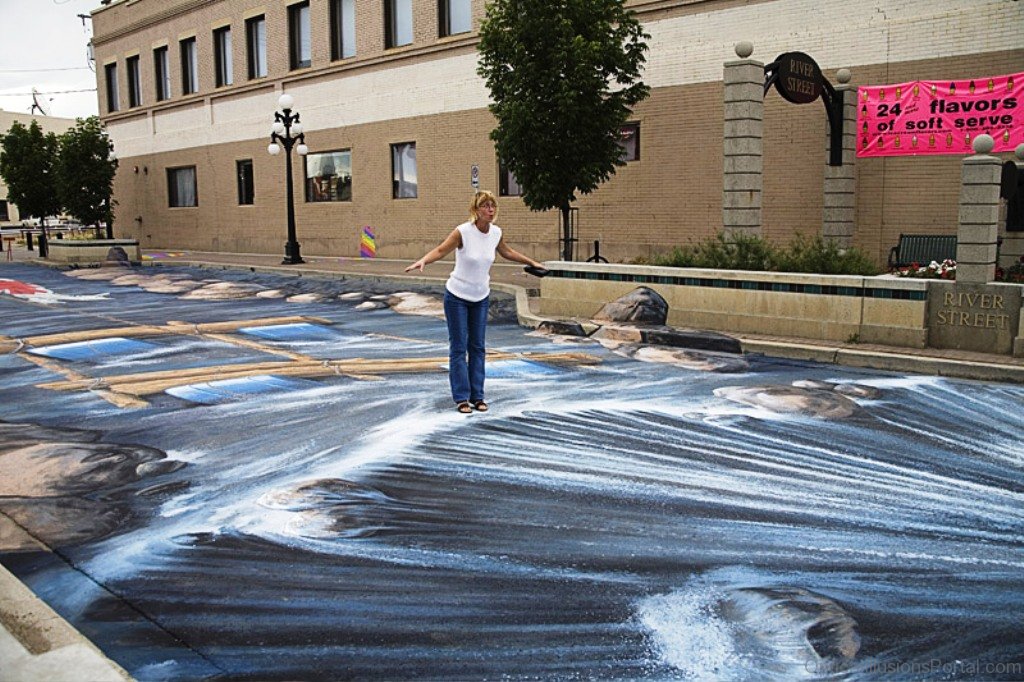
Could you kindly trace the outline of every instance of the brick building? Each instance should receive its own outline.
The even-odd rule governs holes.
[[[305,255],[356,256],[363,226],[376,231],[379,256],[411,259],[424,253],[465,217],[474,166],[481,187],[504,191],[499,220],[515,247],[541,260],[558,257],[558,213],[532,213],[515,197],[516,185],[503,182],[489,134],[488,92],[476,72],[476,33],[485,10],[482,0],[114,0],[92,14],[100,109],[121,162],[115,185],[118,236],[139,237],[144,247],[280,253],[286,238],[283,158],[266,153],[278,96],[291,93],[304,126],[310,156],[295,159],[297,234]],[[628,151],[635,159],[579,204],[580,259],[600,240],[602,254],[616,261],[649,256],[721,230],[723,185],[723,62],[736,58],[732,47],[741,39],[754,42],[754,58],[768,63],[784,51],[812,54],[832,83],[839,68],[851,69],[854,85],[894,83],[917,79],[959,79],[1020,72],[1024,66],[1024,3],[1007,0],[633,0],[629,3],[651,36],[645,78],[653,94],[636,108]],[[961,156],[858,159],[854,243],[882,261],[900,232],[956,233]],[[777,241],[822,231],[826,125],[822,106],[793,106],[771,91],[765,98],[763,235]]]

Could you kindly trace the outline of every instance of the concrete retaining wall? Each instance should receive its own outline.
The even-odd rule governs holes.
[[[994,284],[978,287],[937,280],[742,271],[563,262],[547,262],[551,274],[541,281],[540,315],[544,316],[589,319],[605,304],[643,285],[657,291],[669,304],[667,325],[727,332],[784,336],[826,341],[872,343],[911,348],[937,347],[1024,356],[1024,312],[1021,301],[1022,285]]]
[[[126,253],[129,260],[134,263],[141,263],[141,253],[138,240],[125,239],[73,240],[54,240],[48,241],[48,253],[47,258],[52,261],[77,264],[88,263],[101,263],[107,260],[109,251],[113,247],[121,247]]]
[[[632,265],[607,265],[559,262],[546,264],[553,272],[541,282],[540,314],[552,316],[590,318],[602,305],[644,285],[664,296],[669,306],[668,325],[728,332],[767,334],[843,342],[856,341],[907,347],[925,347],[928,341],[927,284],[924,280],[867,277],[672,268]]]

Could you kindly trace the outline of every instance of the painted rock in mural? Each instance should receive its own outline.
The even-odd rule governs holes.
[[[5,423],[0,423],[0,511],[31,530],[35,537],[52,546],[77,543],[109,535],[132,519],[133,511],[117,494],[127,486],[176,471],[185,465],[182,461],[168,459],[162,450],[146,446],[97,442],[100,434],[80,429],[51,429],[32,424]]]
[[[639,287],[628,294],[603,306],[594,316],[593,320],[612,322],[627,322],[637,324],[645,324],[664,325],[667,319],[668,305],[664,298],[653,290],[646,287]]]
[[[731,386],[714,389],[714,395],[731,401],[782,414],[796,414],[826,419],[851,417],[859,411],[857,403],[845,396],[834,392],[820,389],[789,386]]]
[[[422,294],[410,292],[397,292],[387,298],[387,303],[396,313],[440,317],[444,317],[443,303],[439,298]]]

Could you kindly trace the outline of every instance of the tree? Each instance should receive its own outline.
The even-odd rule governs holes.
[[[56,165],[56,183],[57,191],[65,210],[84,224],[98,225],[104,221],[107,226],[107,238],[112,238],[112,186],[118,163],[117,159],[112,157],[113,146],[97,116],[84,119],[78,119],[75,126],[60,136],[58,161]]]
[[[7,133],[0,138],[0,174],[8,188],[8,200],[17,205],[21,214],[39,218],[44,229],[46,217],[61,212],[62,206],[55,188],[54,166],[57,158],[58,142],[55,133],[44,134],[37,121],[33,120],[28,128],[16,120]]]
[[[490,135],[502,164],[513,173],[523,192],[523,200],[532,211],[560,209],[563,229],[563,259],[571,260],[570,208],[578,193],[589,194],[625,164],[619,142],[620,129],[630,115],[633,106],[649,95],[649,89],[639,78],[649,37],[621,0],[495,0],[489,4],[480,32],[478,73],[485,80],[493,101],[489,108],[498,121]]]

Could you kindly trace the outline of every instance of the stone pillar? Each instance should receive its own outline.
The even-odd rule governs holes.
[[[962,164],[962,185],[960,194],[957,254],[957,283],[986,283],[994,280],[996,264],[1001,173],[1002,167],[1000,159],[989,155],[994,147],[994,140],[990,135],[977,135],[973,143],[975,155],[965,158]]]
[[[827,241],[832,240],[845,249],[851,246],[855,227],[856,186],[855,177],[857,97],[856,87],[849,84],[852,75],[848,69],[840,69],[837,73],[836,97],[842,102],[842,166],[836,167],[827,164],[830,142],[830,131],[826,131],[826,163],[824,179],[824,202],[822,236]]]
[[[749,41],[742,41],[734,47],[740,59],[726,62],[724,66],[724,129],[723,232],[727,237],[734,234],[760,236],[762,227],[763,155],[764,62],[749,59],[754,47]]]
[[[1024,232],[1015,231],[1009,232],[1005,230],[1007,205],[1005,201],[1000,201],[1000,235],[1003,239],[999,252],[999,265],[1005,268],[1019,263],[1024,255]],[[1024,174],[1024,142],[1016,147],[1015,151],[1018,174]],[[1018,197],[1017,201],[1024,201],[1024,197]]]

